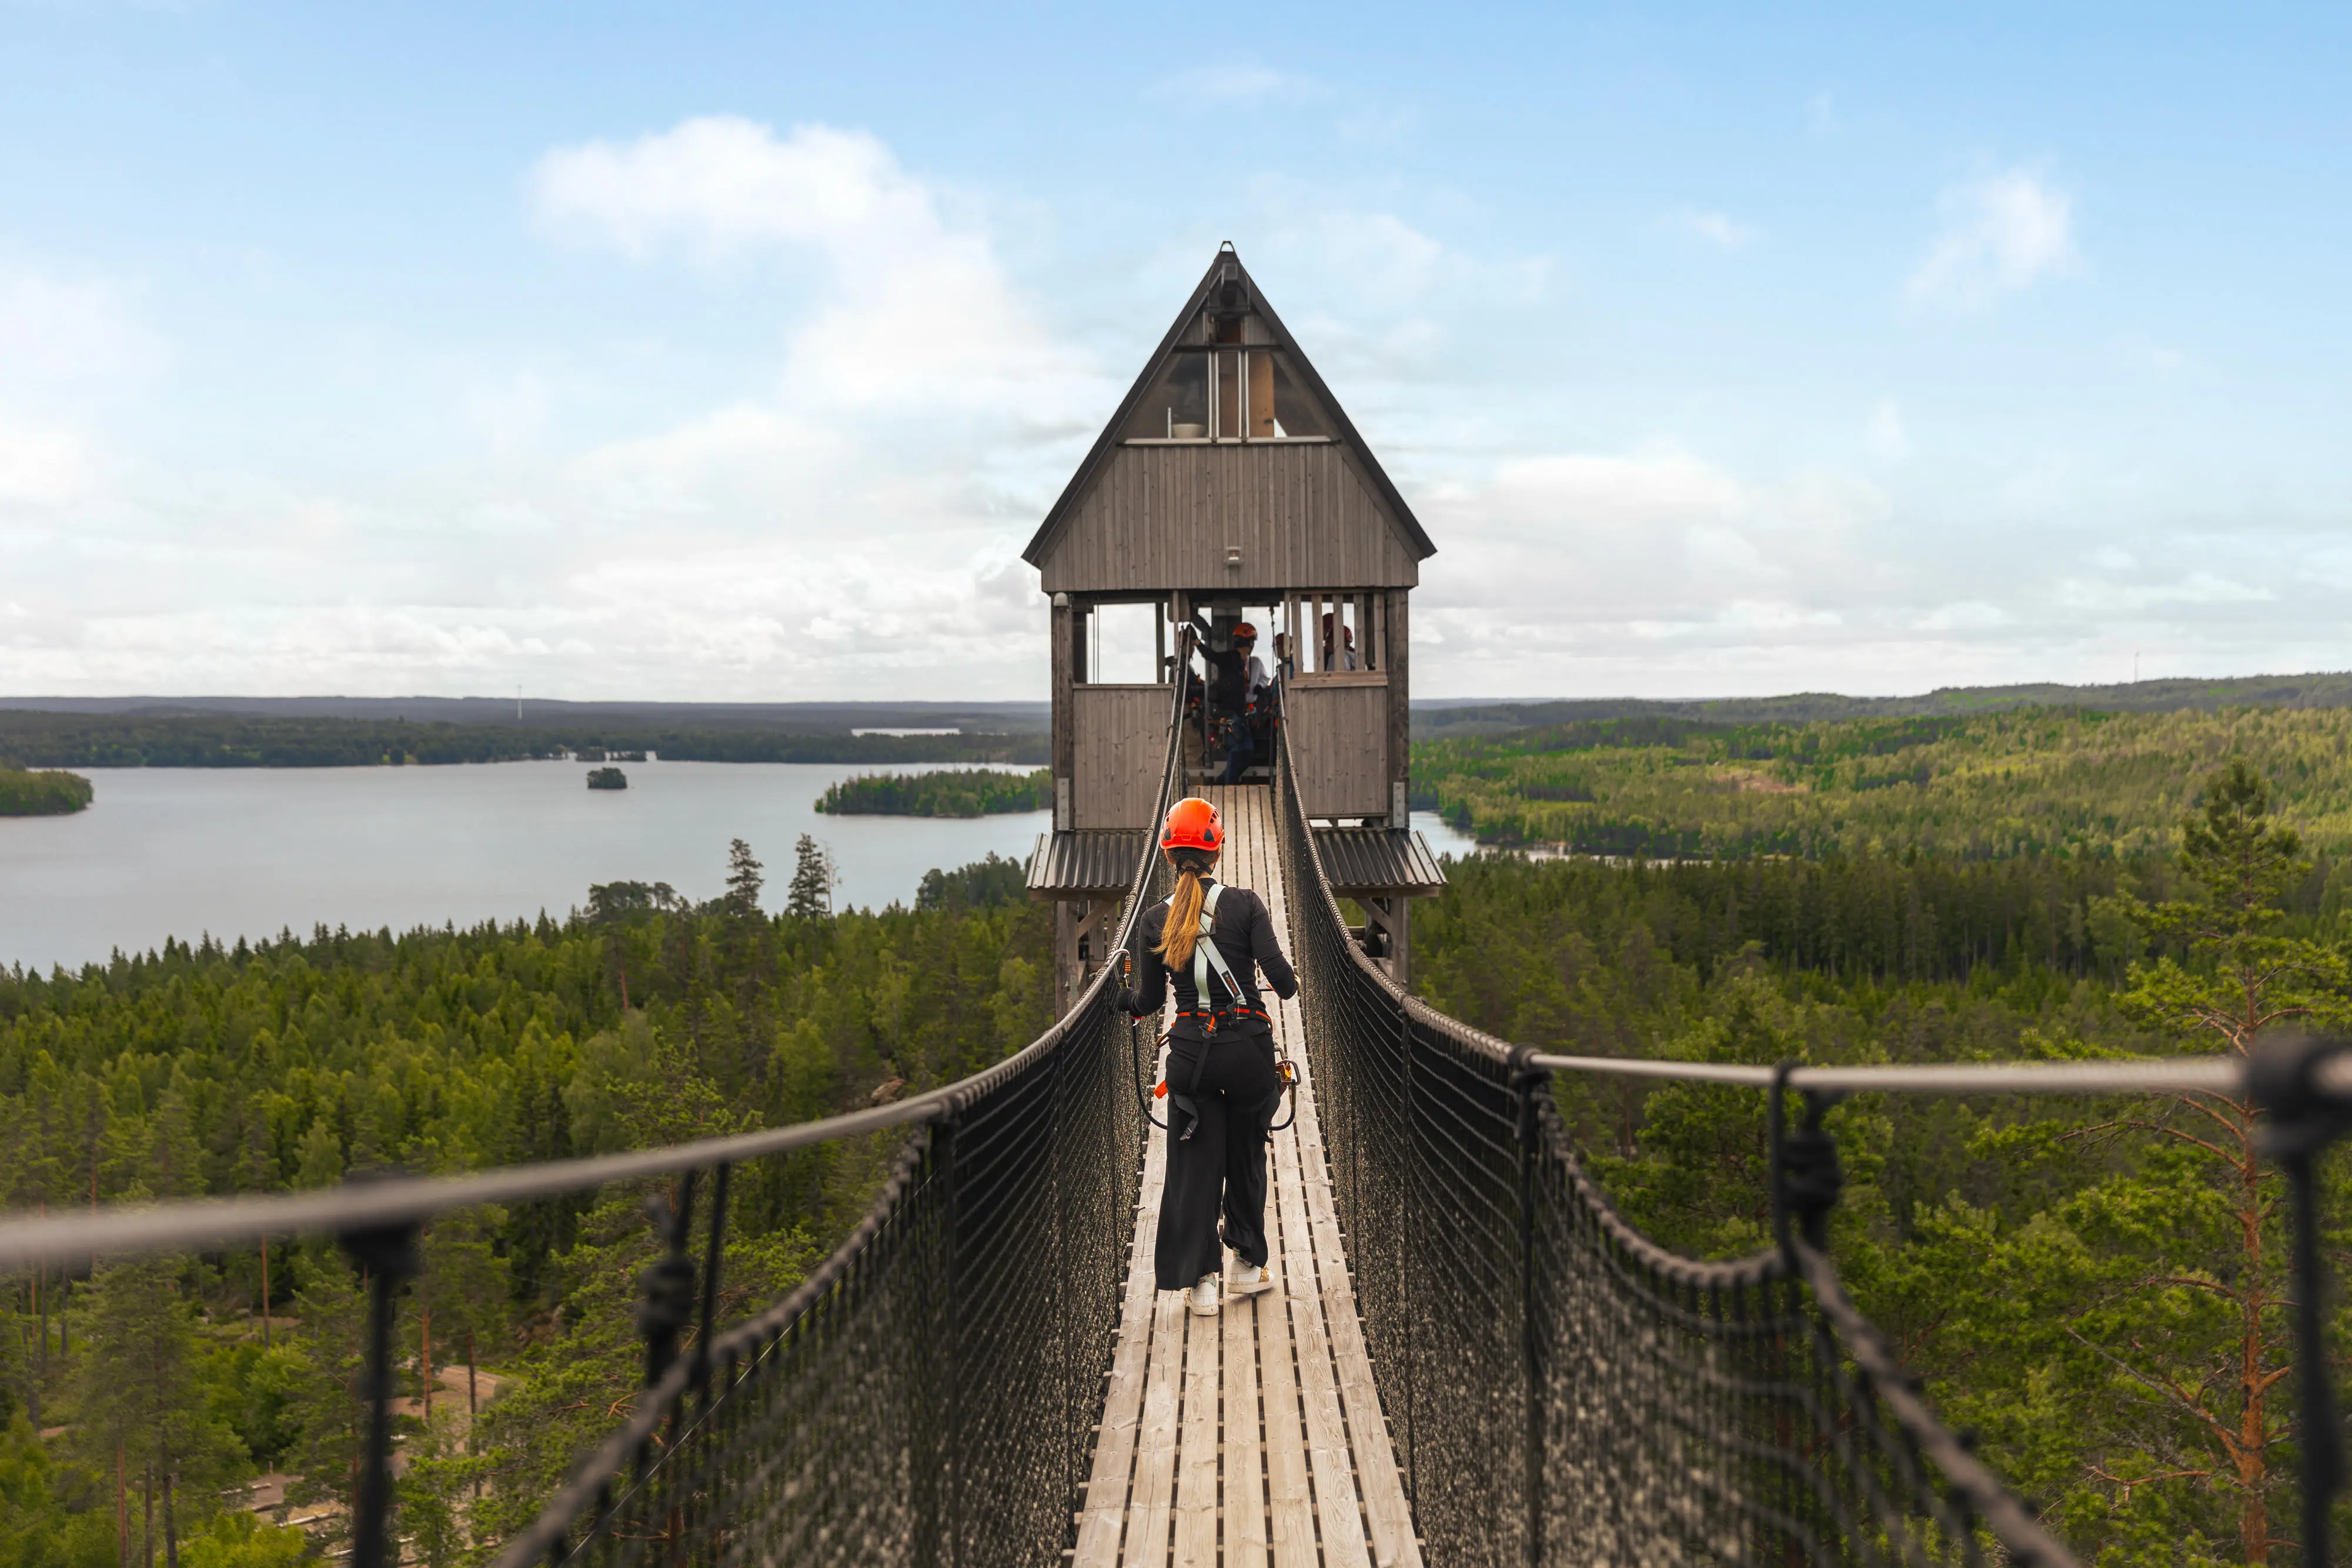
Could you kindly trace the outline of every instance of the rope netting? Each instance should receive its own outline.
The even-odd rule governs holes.
[[[1277,761],[1276,800],[1312,1069],[1359,1308],[1421,1535],[1433,1563],[1486,1565],[1532,1563],[2067,1563],[2067,1554],[1932,1416],[1878,1334],[1847,1301],[1815,1238],[1731,1262],[1702,1262],[1671,1254],[1627,1227],[1580,1166],[1553,1103],[1549,1075],[1516,1050],[1406,997],[1356,948],[1326,880],[1284,747]]]
[[[712,1338],[708,1354],[681,1361],[643,1394],[632,1420],[582,1466],[530,1531],[507,1543],[499,1566],[781,1563],[1052,1564],[1067,1546],[1092,1453],[1129,1262],[1145,1132],[1133,1077],[1150,1034],[1117,1008],[1115,977],[1106,967],[1059,1023],[1016,1056],[957,1087],[908,1143],[860,1226],[806,1281],[767,1312]],[[1162,880],[1156,852],[1142,859],[1114,927],[1118,944]],[[1174,784],[1172,739],[1159,806]]]

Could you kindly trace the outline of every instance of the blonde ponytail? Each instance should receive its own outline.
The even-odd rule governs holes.
[[[1171,969],[1182,969],[1191,963],[1198,936],[1199,922],[1205,898],[1203,886],[1204,872],[1181,866],[1175,889],[1171,895],[1159,942],[1155,949]]]

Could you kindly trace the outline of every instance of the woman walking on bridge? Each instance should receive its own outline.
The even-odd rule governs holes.
[[[1168,1039],[1168,1154],[1155,1254],[1158,1289],[1189,1291],[1191,1312],[1206,1316],[1218,1312],[1223,1248],[1230,1247],[1241,1261],[1226,1288],[1235,1296],[1256,1294],[1274,1286],[1264,1220],[1269,1127],[1284,1090],[1273,1046],[1271,1020],[1256,989],[1258,973],[1286,1000],[1298,991],[1295,972],[1277,945],[1265,905],[1254,892],[1216,883],[1213,872],[1225,838],[1220,812],[1207,800],[1189,797],[1170,808],[1160,842],[1179,879],[1172,895],[1148,909],[1137,925],[1139,985],[1121,993],[1120,1003],[1132,1017],[1158,1016],[1172,984],[1177,1009]]]

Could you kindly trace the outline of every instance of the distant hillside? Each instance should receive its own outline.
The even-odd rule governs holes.
[[[838,735],[856,729],[957,729],[968,734],[1045,734],[1049,728],[1049,707],[1045,702],[793,702],[787,703],[575,702],[515,697],[181,696],[131,695],[118,697],[0,696],[0,709],[98,716],[226,715],[261,719],[331,718],[426,724],[529,727],[571,733],[596,727],[676,732],[751,731],[789,735]]]
[[[931,762],[1038,764],[1045,761],[1049,739],[1044,733],[854,734],[845,728],[814,731],[733,727],[699,728],[621,719],[491,724],[162,709],[103,712],[28,711],[0,706],[0,764],[43,768],[143,767],[221,768],[317,768],[479,763],[558,757],[573,752],[653,752],[666,761],[851,763],[886,766]]]
[[[1496,737],[1450,735],[1413,745],[1413,803],[1486,842],[1640,857],[1716,859],[1927,854],[1970,861],[2052,854],[2145,860],[2170,850],[2210,772],[2241,757],[2268,779],[2280,818],[2324,856],[2352,852],[2352,706],[2296,710],[2277,705],[2121,714],[2078,706],[1735,726],[1661,716],[1573,720]]]
[[[1803,693],[1770,697],[1676,701],[1621,698],[1412,705],[1412,732],[1415,740],[1491,737],[1532,727],[1605,720],[1643,719],[1727,726],[1766,723],[1797,724],[1880,717],[1965,716],[2017,708],[2078,707],[2108,712],[2156,713],[2243,706],[2305,708],[2352,707],[2352,673],[2208,679],[2179,678],[2078,687],[2049,683],[2002,686],[1941,688],[1913,697],[1853,697],[1823,693]]]

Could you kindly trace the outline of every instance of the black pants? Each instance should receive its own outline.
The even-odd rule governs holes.
[[[1228,785],[1239,784],[1244,770],[1253,764],[1256,747],[1250,719],[1245,716],[1236,716],[1231,722],[1225,768],[1220,782]]]
[[[1220,1033],[1202,1058],[1202,1041],[1171,1040],[1168,1156],[1155,1253],[1158,1289],[1188,1289],[1202,1277],[1223,1270],[1218,1222],[1223,1222],[1224,1240],[1244,1261],[1263,1267],[1269,1260],[1265,1222],[1268,1129],[1278,1112],[1281,1087],[1271,1034]],[[1176,1093],[1189,1097],[1199,1117],[1189,1139],[1181,1136],[1189,1118],[1172,1103]]]

